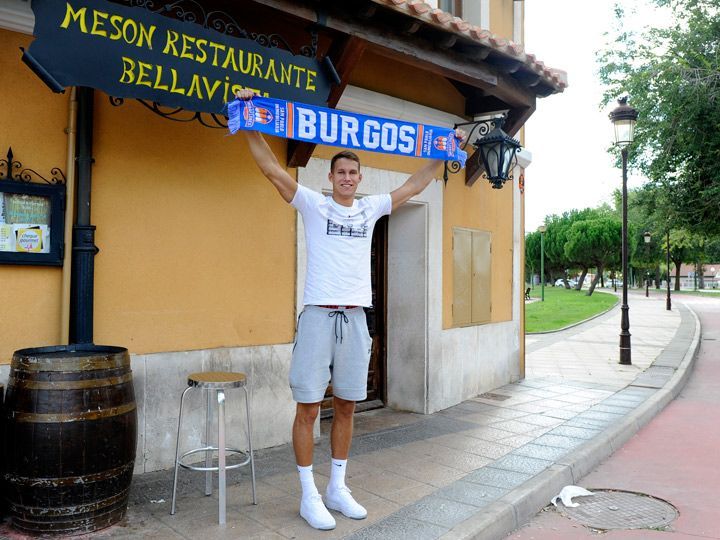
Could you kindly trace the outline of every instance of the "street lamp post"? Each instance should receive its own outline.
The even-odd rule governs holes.
[[[541,257],[540,270],[541,292],[541,301],[545,302],[544,301],[544,287],[545,283],[544,276],[544,235],[546,231],[545,225],[542,225],[537,228],[541,235]]]
[[[627,97],[618,99],[618,105],[609,115],[615,130],[615,144],[621,148],[622,166],[622,266],[623,278],[621,314],[621,327],[619,349],[620,356],[619,363],[625,365],[631,365],[631,335],[629,331],[629,307],[627,302],[628,252],[627,239],[628,235],[627,212],[627,169],[628,147],[633,142],[634,129],[638,114],[636,110],[627,104]]]
[[[646,248],[649,252],[649,246],[651,239],[651,233],[647,230],[643,235],[644,242],[646,246]],[[646,269],[646,298],[650,297],[649,296],[649,285],[650,271]]]
[[[670,246],[669,229],[667,229],[666,234],[666,254],[667,276],[667,285],[666,306],[666,310],[671,310],[672,305],[671,303],[670,280]]]

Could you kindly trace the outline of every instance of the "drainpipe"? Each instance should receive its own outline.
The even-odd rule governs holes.
[[[93,343],[94,256],[99,250],[94,244],[95,226],[90,225],[92,164],[93,120],[93,108],[94,90],[86,87],[79,87],[77,92],[78,104],[77,129],[77,145],[76,158],[78,183],[77,188],[77,215],[73,231],[70,327],[69,339],[71,343]]]
[[[77,89],[72,86],[68,109],[68,125],[66,129],[67,139],[67,154],[66,169],[67,173],[66,198],[66,212],[64,238],[65,242],[63,265],[62,269],[61,302],[60,344],[65,345],[69,343],[70,297],[72,265],[72,233],[75,204],[75,174],[76,170],[75,163],[77,115]]]

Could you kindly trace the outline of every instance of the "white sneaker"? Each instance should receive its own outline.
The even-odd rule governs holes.
[[[351,495],[350,489],[345,486],[339,488],[327,491],[325,497],[325,503],[328,509],[339,511],[347,517],[353,519],[363,519],[367,517],[367,511],[364,507],[357,503]]]
[[[336,522],[323,503],[321,496],[318,493],[301,498],[300,513],[301,517],[305,519],[311,527],[321,530],[330,530],[336,528]]]

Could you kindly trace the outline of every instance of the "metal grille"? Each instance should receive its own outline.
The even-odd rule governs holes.
[[[611,491],[594,491],[594,496],[580,497],[573,500],[581,506],[573,508],[568,508],[559,503],[558,509],[562,514],[589,527],[602,530],[621,529],[639,529],[660,528],[668,525],[678,517],[678,511],[672,505],[667,502],[645,494],[622,491]]]

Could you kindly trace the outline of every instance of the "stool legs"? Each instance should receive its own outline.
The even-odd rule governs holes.
[[[174,474],[172,498],[171,509],[171,515],[174,515],[176,511],[176,496],[178,473],[179,461],[178,463],[179,451],[180,430],[182,419],[182,415],[184,400],[187,393],[192,387],[187,387],[183,392],[181,396],[178,423],[176,443]]]
[[[194,467],[185,464],[181,466],[206,472],[205,495],[212,495],[212,474],[213,470],[218,470],[219,502],[219,525],[226,525],[226,505],[227,493],[226,486],[227,452],[238,453],[242,454],[242,451],[226,448],[226,412],[225,407],[226,393],[222,388],[206,389],[206,408],[205,446],[185,453],[183,457],[198,452],[205,452],[205,467]],[[253,500],[253,504],[257,505],[254,458],[251,435],[251,420],[248,389],[243,385],[245,394],[247,425],[248,451],[246,462],[230,465],[230,469],[250,464]],[[179,446],[182,417],[185,396],[192,386],[188,386],[183,392],[181,398],[177,433],[171,511],[171,515],[176,514],[176,500],[178,476],[178,470],[180,466]],[[210,431],[212,416],[212,391],[215,391],[218,408],[218,441],[217,448],[212,446]],[[218,467],[212,467],[212,458],[214,450],[218,450]]]
[[[243,387],[245,395],[247,423],[247,432],[248,448],[250,463],[252,488],[253,504],[257,506],[254,459],[253,449],[252,446],[250,410],[249,397],[247,387]]]
[[[210,435],[211,422],[212,416],[212,390],[209,389],[205,390],[207,399],[206,410],[205,439],[205,445],[208,449],[205,454],[206,455],[205,462],[205,467],[209,469],[212,465],[212,459],[213,453]],[[212,471],[208,470],[205,474],[206,475],[205,482],[205,495],[210,496],[212,493]]]
[[[223,390],[217,390],[218,412],[218,471],[219,477],[218,481],[219,487],[219,524],[224,525],[226,522],[226,454],[225,431],[225,394]]]

